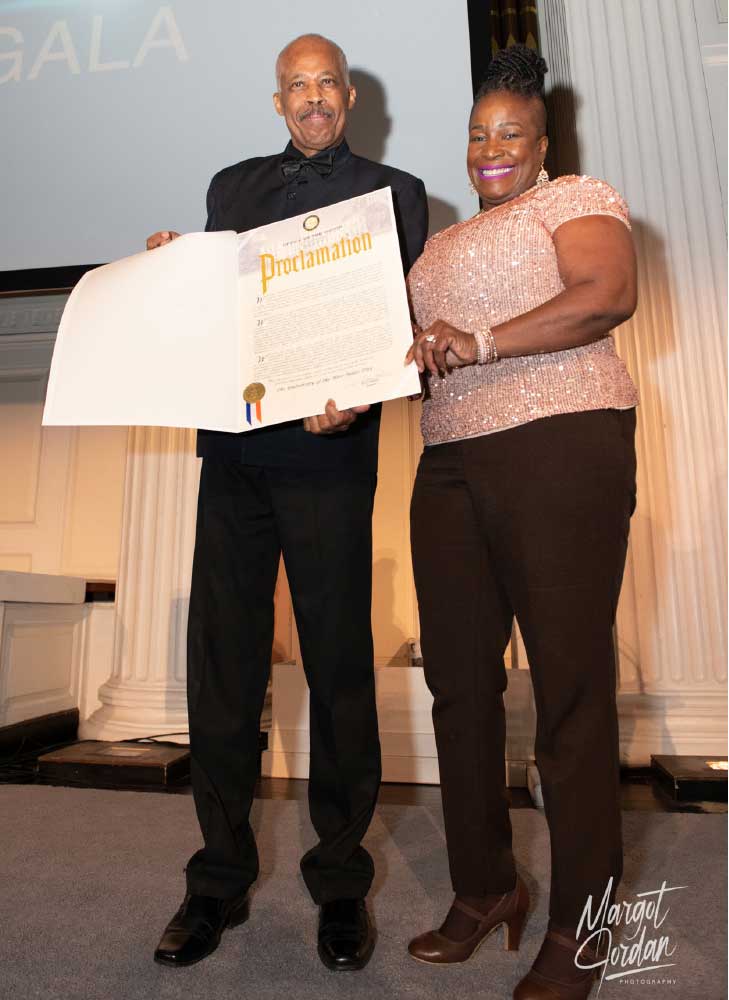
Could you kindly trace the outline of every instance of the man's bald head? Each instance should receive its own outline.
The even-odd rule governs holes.
[[[281,89],[282,68],[290,58],[295,57],[297,50],[313,47],[327,47],[331,49],[344,83],[348,87],[350,83],[348,62],[345,54],[341,47],[331,40],[317,33],[308,33],[299,36],[287,44],[277,57],[275,69],[277,88]]]
[[[294,146],[308,157],[319,151],[338,146],[343,139],[348,113],[355,104],[356,93],[350,82],[347,61],[342,49],[332,41],[318,34],[307,34],[298,37],[288,44],[279,55],[276,64],[278,90],[273,97],[276,112],[284,117]]]

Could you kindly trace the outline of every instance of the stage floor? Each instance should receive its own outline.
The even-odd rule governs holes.
[[[174,971],[153,964],[152,954],[160,933],[182,898],[184,862],[200,843],[192,796],[28,785],[0,786],[0,927],[0,996],[69,1000],[242,1000],[334,1000],[339,998],[433,1000],[447,994],[484,1000],[504,1000],[535,957],[546,925],[549,884],[549,837],[544,816],[534,808],[511,809],[516,861],[531,894],[531,910],[519,953],[505,952],[501,930],[492,935],[469,963],[455,968],[435,968],[413,962],[406,953],[408,937],[440,922],[451,900],[438,788],[386,786],[365,842],[377,865],[370,903],[380,938],[368,969],[345,978],[328,973],[316,958],[316,912],[299,875],[299,858],[314,840],[302,783],[264,782],[252,816],[261,858],[261,875],[252,895],[251,920],[226,934],[217,952],[198,966]],[[647,925],[647,938],[668,935],[672,967],[634,977],[641,998],[670,996],[678,1000],[723,1000],[726,996],[726,815],[630,809],[623,812],[625,867],[619,898],[631,901],[666,884],[660,932]],[[605,980],[600,998],[636,996],[625,982]]]

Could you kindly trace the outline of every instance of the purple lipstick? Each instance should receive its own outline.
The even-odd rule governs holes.
[[[500,166],[486,167],[480,167],[477,172],[482,179],[487,180],[494,180],[507,176],[515,169],[515,165],[498,165]]]

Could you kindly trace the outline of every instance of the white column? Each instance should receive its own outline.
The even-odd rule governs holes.
[[[120,566],[117,590],[112,673],[99,690],[100,708],[79,728],[82,738],[111,740],[187,731],[185,644],[195,526],[195,514],[200,462],[195,457],[195,431],[140,427],[130,429],[126,473]]]
[[[558,90],[553,111],[557,164],[575,170],[568,117],[575,108],[579,170],[606,179],[623,193],[630,206],[639,258],[640,302],[637,313],[617,334],[618,347],[638,385],[638,505],[631,529],[631,548],[618,618],[622,755],[631,764],[647,763],[650,753],[702,754],[722,751],[726,740],[726,575],[725,494],[726,480],[726,238],[720,174],[703,62],[726,61],[726,28],[715,0],[544,0],[540,5],[542,48],[550,68],[548,83]],[[724,45],[708,44],[697,27],[712,19]]]

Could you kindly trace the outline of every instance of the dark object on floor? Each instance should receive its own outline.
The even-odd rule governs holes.
[[[375,933],[364,900],[358,899],[342,899],[323,904],[320,909],[318,936],[318,953],[324,965],[332,971],[356,971],[364,968],[373,954],[375,942]]]
[[[75,708],[33,718],[0,728],[0,753],[3,759],[8,756],[58,744],[71,742],[76,739],[79,721],[79,710]]]
[[[79,719],[78,709],[72,709],[37,717],[0,728],[0,784],[33,784],[36,780],[36,764],[39,754],[66,746],[76,741]]]
[[[115,597],[116,585],[114,581],[97,581],[87,580],[86,585],[85,603],[114,603]]]
[[[121,788],[139,790],[164,790],[177,787],[189,781],[190,758],[189,749],[183,746],[165,746],[153,743],[86,741],[39,756],[37,766],[37,779],[38,783],[105,788]]]
[[[713,756],[709,754],[705,756],[687,756],[651,755],[652,768],[662,787],[674,799],[680,801],[727,801],[727,759],[720,754]]]
[[[226,928],[240,925],[248,919],[249,909],[247,896],[223,899],[199,895],[186,894],[182,904],[166,928],[154,954],[154,960],[160,964],[176,967],[188,966],[197,963],[212,953],[218,946],[222,933]]]

